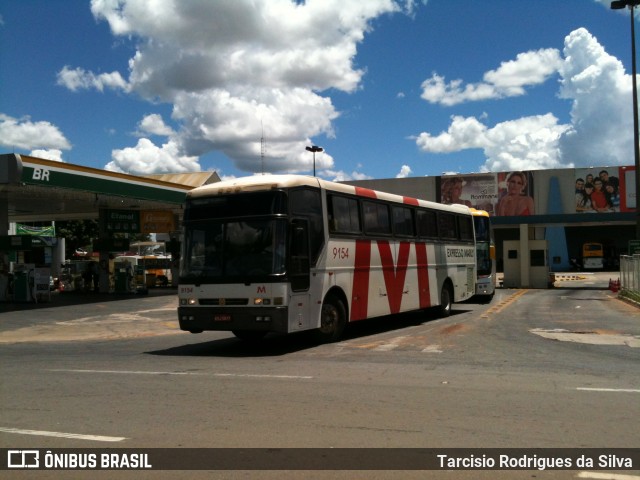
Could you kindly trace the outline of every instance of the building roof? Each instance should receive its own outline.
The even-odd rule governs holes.
[[[213,172],[202,172],[180,173],[170,173],[146,175],[144,177],[167,182],[193,187],[193,188],[222,181],[215,171]]]

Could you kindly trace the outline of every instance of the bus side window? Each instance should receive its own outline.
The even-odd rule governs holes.
[[[397,207],[392,207],[393,223],[393,230],[395,235],[407,237],[413,237],[415,233],[414,228],[412,209],[404,207]]]
[[[473,232],[472,221],[473,220],[469,217],[458,216],[458,226],[460,234],[460,240],[473,241],[474,237]]]
[[[328,196],[329,204],[330,230],[332,233],[355,234],[360,233],[360,219],[357,199],[334,195]]]
[[[364,216],[364,229],[366,234],[391,234],[391,222],[387,205],[382,203],[367,201],[363,201],[362,204]]]
[[[453,214],[440,212],[438,214],[438,230],[440,234],[440,239],[448,239],[450,240],[458,238],[456,226],[456,219]]]
[[[417,210],[417,220],[418,236],[424,238],[438,238],[438,230],[437,225],[436,216],[435,212],[427,210]]]

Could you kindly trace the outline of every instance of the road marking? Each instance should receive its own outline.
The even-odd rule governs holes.
[[[579,478],[590,479],[613,480],[640,480],[640,476],[632,475],[620,474],[610,473],[590,472],[581,472],[575,477]]]
[[[640,389],[622,389],[602,388],[577,387],[576,390],[587,391],[608,392],[634,393],[640,393]]]
[[[423,353],[441,353],[443,352],[440,346],[441,345],[429,345],[429,346],[423,349],[422,352]]]
[[[390,351],[398,347],[402,344],[405,339],[410,338],[409,336],[399,336],[393,338],[386,343],[381,344],[372,349],[375,351]]]
[[[125,437],[117,437],[93,435],[87,435],[70,433],[46,431],[30,430],[0,427],[0,432],[28,435],[42,436],[77,439],[94,441],[109,442],[119,442],[127,439]]]
[[[531,333],[547,339],[569,342],[597,345],[610,345],[627,346],[633,348],[640,348],[640,336],[599,330],[589,331],[579,331],[575,332],[564,329],[548,329],[536,328],[528,331]]]
[[[525,288],[512,294],[497,304],[488,309],[480,318],[489,318],[490,315],[497,314],[516,301],[520,297],[528,292]]]
[[[130,371],[108,370],[94,370],[72,369],[51,369],[47,371],[79,373],[95,373],[118,374],[143,375],[175,375],[198,376],[234,377],[259,378],[292,379],[313,379],[313,376],[289,375],[257,374],[214,373],[192,372],[149,371]]]
[[[373,349],[375,351],[390,351],[397,348],[399,345],[391,343],[386,343],[388,344],[383,344],[378,346]]]

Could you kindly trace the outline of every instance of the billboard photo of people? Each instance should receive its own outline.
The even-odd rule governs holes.
[[[619,212],[621,204],[620,185],[618,174],[618,168],[589,168],[587,169],[576,169],[575,192],[575,211],[578,213],[596,213]]]
[[[515,171],[514,172],[502,173],[498,173],[499,200],[496,206],[496,216],[527,216],[535,214],[535,210],[533,198],[533,176],[531,172]]]
[[[440,177],[440,203],[447,204],[460,204],[486,211],[493,215],[497,195],[496,178],[495,174],[473,174],[471,175],[449,175]]]

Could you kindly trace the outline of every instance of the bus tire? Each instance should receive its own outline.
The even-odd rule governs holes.
[[[320,326],[315,332],[317,340],[322,343],[329,343],[338,341],[341,337],[346,325],[346,310],[342,301],[334,295],[328,294],[322,305],[320,321]]]
[[[239,330],[233,330],[232,333],[239,339],[245,341],[258,341],[265,337],[267,333],[266,331]]]
[[[443,286],[441,292],[439,311],[441,317],[449,317],[451,314],[453,293],[450,285],[447,281]]]

